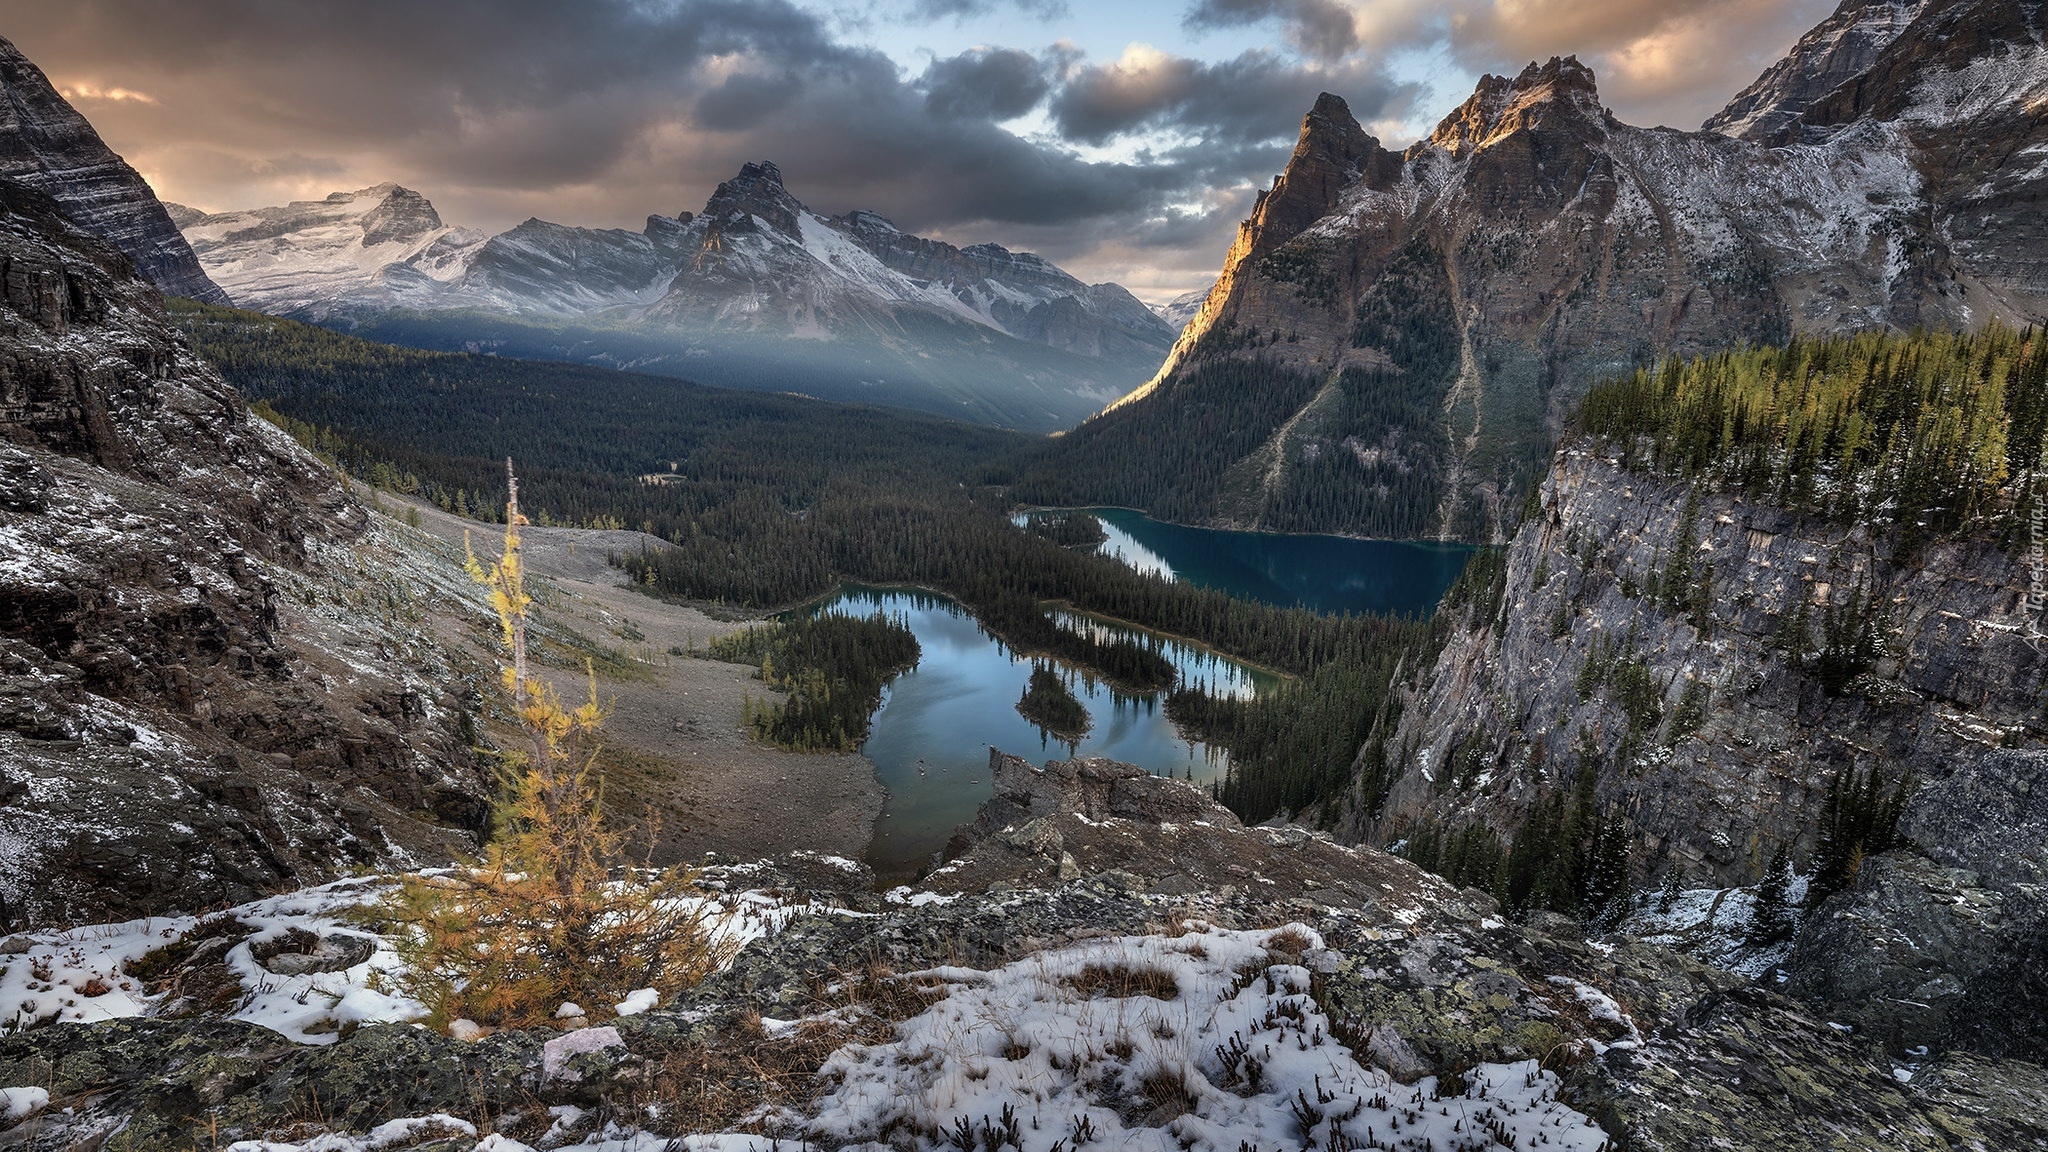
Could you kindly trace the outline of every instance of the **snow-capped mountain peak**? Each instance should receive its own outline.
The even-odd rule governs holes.
[[[1039,255],[984,242],[963,247],[906,233],[881,214],[860,209],[835,218],[810,210],[789,191],[777,164],[750,162],[716,188],[700,212],[648,216],[643,231],[582,228],[531,219],[496,235],[448,226],[424,195],[390,182],[284,206],[208,215],[185,211],[178,220],[204,264],[240,304],[302,319],[353,322],[396,310],[459,317],[480,311],[518,318],[530,325],[596,324],[631,346],[631,352],[596,351],[600,359],[648,364],[648,349],[674,345],[694,357],[702,341],[745,335],[751,355],[779,339],[814,349],[820,341],[852,341],[928,361],[927,346],[1032,361],[1021,349],[993,352],[1003,338],[1041,345],[1082,358],[1059,370],[1085,374],[1032,423],[1055,428],[1079,418],[1155,368],[1173,338],[1173,330],[1117,284],[1088,285]]]
[[[1703,123],[1703,129],[1758,142],[1781,142],[1808,107],[1842,83],[1866,71],[1927,7],[1930,0],[1845,0],[1829,18],[1803,35],[1788,54],[1732,99],[1724,109]]]

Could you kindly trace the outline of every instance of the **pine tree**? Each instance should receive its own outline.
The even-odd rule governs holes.
[[[1682,893],[1682,882],[1678,868],[1673,866],[1666,869],[1660,886],[1656,909],[1659,914],[1667,916],[1674,911],[1676,904]]]
[[[1618,806],[1610,809],[1603,821],[1594,842],[1583,892],[1586,906],[1598,923],[1613,923],[1625,908],[1631,887],[1630,866],[1630,847],[1632,832],[1627,819]]]
[[[1855,882],[1865,856],[1887,850],[1897,845],[1897,824],[1915,784],[1909,772],[1888,789],[1880,769],[1858,772],[1853,766],[1844,768],[1831,779],[1820,820],[1817,846],[1813,858],[1813,875],[1806,898],[1810,907]]]
[[[1774,852],[1756,889],[1754,910],[1746,939],[1750,945],[1760,947],[1776,943],[1786,938],[1792,929],[1789,889],[1792,878],[1791,864],[1786,847],[1780,844]]]

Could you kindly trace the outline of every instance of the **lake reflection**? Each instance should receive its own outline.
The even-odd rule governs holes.
[[[1206,783],[1222,775],[1228,754],[1181,738],[1165,715],[1162,695],[1128,697],[1096,679],[1062,667],[1068,686],[1089,711],[1093,728],[1074,746],[1047,735],[1015,710],[1030,676],[1033,661],[1013,654],[952,601],[920,592],[849,587],[819,610],[866,617],[879,610],[906,621],[923,648],[918,666],[890,682],[863,750],[890,794],[866,859],[886,883],[906,882],[940,849],[956,826],[971,819],[992,791],[987,762],[990,746],[1037,762],[1077,754],[1103,756]],[[1186,683],[1218,693],[1251,694],[1278,682],[1273,677],[1194,647],[1168,640],[1162,650]],[[1143,632],[1075,620],[1075,626],[1099,627],[1142,638]]]
[[[1130,509],[1092,508],[1108,537],[1098,550],[1140,570],[1227,592],[1233,596],[1285,607],[1301,606],[1325,613],[1380,613],[1420,617],[1432,611],[1474,550],[1471,545],[1416,541],[1363,540],[1324,535],[1247,532],[1191,527],[1160,522]]]

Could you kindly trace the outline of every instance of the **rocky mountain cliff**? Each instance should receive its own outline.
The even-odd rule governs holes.
[[[1694,495],[1690,486],[1629,470],[1583,444],[1563,452],[1541,487],[1540,505],[1507,547],[1504,594],[1492,611],[1470,611],[1417,689],[1385,751],[1395,777],[1380,795],[1354,797],[1342,824],[1349,834],[1375,843],[1395,839],[1419,820],[1515,827],[1534,803],[1590,767],[1599,773],[1599,798],[1628,813],[1641,876],[1671,868],[1696,879],[1749,884],[1780,844],[1810,855],[1829,784],[1846,771],[1939,782],[1991,749],[2048,737],[2040,702],[2048,683],[2039,609],[2028,605],[2026,564],[1992,541],[1946,540],[1901,557],[1895,536],[1800,516],[1737,495]],[[1816,638],[1853,597],[1870,605],[1870,628],[1883,635],[1869,667],[1833,686],[1787,650],[1787,621],[1802,621]],[[1702,610],[1678,609],[1651,589],[1685,540],[1692,541],[1691,582]]]
[[[1069,425],[1151,373],[1172,342],[1174,329],[1116,284],[1087,285],[1036,255],[985,243],[964,248],[904,233],[875,212],[822,217],[790,195],[775,164],[762,162],[719,185],[701,212],[650,216],[642,232],[577,228],[532,219],[496,236],[446,225],[424,196],[390,184],[284,206],[210,215],[181,210],[180,224],[211,275],[242,305],[409,342],[600,362],[739,384],[899,403],[1041,430]]]
[[[43,73],[8,41],[0,37],[0,178],[12,179],[53,197],[76,224],[116,245],[163,292],[224,304],[227,296],[207,277],[186,241],[142,177],[103,143],[91,126],[53,87]]]
[[[1516,500],[1538,478],[1564,414],[1592,381],[1667,353],[1685,354],[1801,333],[2032,321],[2048,314],[2041,203],[2048,186],[2040,102],[2048,87],[2041,6],[1997,0],[1948,0],[1936,4],[1847,4],[1700,133],[1630,127],[1604,111],[1591,70],[1570,57],[1531,65],[1517,77],[1491,76],[1427,138],[1396,154],[1363,132],[1341,99],[1326,95],[1305,120],[1290,164],[1241,227],[1217,285],[1155,379],[1069,438],[1060,495],[1075,502],[1135,503],[1175,518],[1271,528],[1489,540],[1510,529]],[[1162,485],[1133,445],[1190,439],[1198,426],[1216,448],[1179,446],[1197,457]],[[1234,414],[1243,433],[1219,437],[1187,414],[1199,408]]]
[[[1703,129],[1770,144],[1798,138],[1805,111],[1840,85],[1857,80],[1872,68],[1878,58],[1929,5],[1928,0],[1845,0],[1835,12],[1800,38],[1786,55],[1703,124]]]
[[[455,676],[399,591],[364,574],[381,538],[329,470],[249,408],[175,333],[159,296],[122,253],[74,223],[55,200],[14,181],[0,181],[0,545],[0,924],[213,905],[366,862],[442,858],[484,820],[483,782],[457,729],[467,705]]]

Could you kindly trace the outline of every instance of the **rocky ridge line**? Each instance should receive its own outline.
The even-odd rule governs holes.
[[[15,180],[55,198],[74,222],[118,246],[164,292],[214,303],[228,303],[228,295],[210,280],[183,236],[142,176],[104,144],[92,127],[54,88],[43,73],[8,41],[0,37],[0,177]]]

